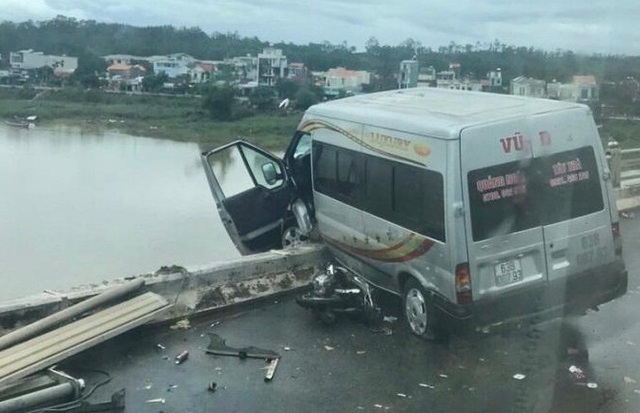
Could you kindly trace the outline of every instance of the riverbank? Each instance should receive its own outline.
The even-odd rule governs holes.
[[[0,119],[37,115],[41,126],[59,123],[81,127],[83,131],[92,133],[107,130],[115,130],[132,135],[199,143],[204,150],[226,143],[241,137],[269,150],[283,150],[293,134],[302,114],[298,113],[276,114],[259,114],[234,121],[224,122],[213,120],[202,106],[201,98],[193,96],[178,96],[134,95],[107,93],[99,91],[76,92],[72,95],[63,91],[48,91],[30,94],[19,89],[0,90]]]

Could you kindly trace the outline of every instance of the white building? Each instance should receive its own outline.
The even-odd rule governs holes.
[[[599,98],[599,88],[596,79],[593,75],[577,75],[572,78],[572,83],[566,83],[552,82],[547,85],[547,95],[549,98],[567,101],[580,102],[586,102],[597,101]]]
[[[370,73],[366,71],[362,71],[348,70],[341,67],[329,69],[324,75],[324,91],[326,95],[333,96],[337,96],[341,93],[355,93],[361,91],[362,85],[369,84],[370,82]]]
[[[51,67],[56,75],[65,75],[72,74],[78,68],[78,58],[69,56],[46,55],[42,52],[35,52],[30,49],[10,53],[10,64],[12,69],[16,71],[38,69],[44,67]]]
[[[275,86],[278,79],[284,78],[286,76],[287,64],[287,60],[286,56],[282,54],[282,50],[273,48],[265,48],[262,53],[258,53],[258,84],[261,86]]]
[[[436,80],[436,71],[433,66],[425,67],[419,69],[417,84],[418,87],[428,87],[432,85]]]
[[[519,76],[511,80],[510,87],[510,94],[513,95],[535,97],[542,98],[546,97],[546,88],[547,86],[545,81],[532,78],[528,78],[523,76]]]
[[[178,53],[166,56],[154,56],[146,59],[153,64],[153,70],[154,74],[158,75],[161,73],[165,73],[170,78],[175,78],[184,75],[188,75],[190,66],[192,66],[195,61],[195,59],[189,55],[182,53]]]
[[[417,87],[418,85],[419,68],[418,61],[414,60],[403,60],[400,64],[399,76],[398,77],[398,86],[400,89]]]

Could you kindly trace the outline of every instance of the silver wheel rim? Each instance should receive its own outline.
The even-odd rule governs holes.
[[[283,248],[291,248],[296,246],[302,243],[302,237],[300,231],[297,227],[289,227],[283,235]]]
[[[406,317],[411,330],[418,335],[422,335],[426,332],[428,316],[425,299],[421,291],[415,287],[406,292],[405,309]]]

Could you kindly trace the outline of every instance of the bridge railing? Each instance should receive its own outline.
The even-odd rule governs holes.
[[[611,173],[613,186],[616,188],[623,186],[623,181],[631,182],[631,180],[638,180],[638,185],[640,185],[640,148],[626,149],[621,149],[616,141],[612,141],[607,144],[607,159]]]

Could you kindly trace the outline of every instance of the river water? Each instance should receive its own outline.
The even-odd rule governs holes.
[[[154,271],[163,265],[199,266],[239,256],[223,227],[216,210],[199,157],[200,150],[197,144],[135,137],[115,132],[83,133],[79,128],[59,126],[49,128],[39,127],[27,130],[0,124],[0,275],[2,282],[0,301],[19,297],[51,289],[66,288],[85,283],[99,283],[105,280]]]

